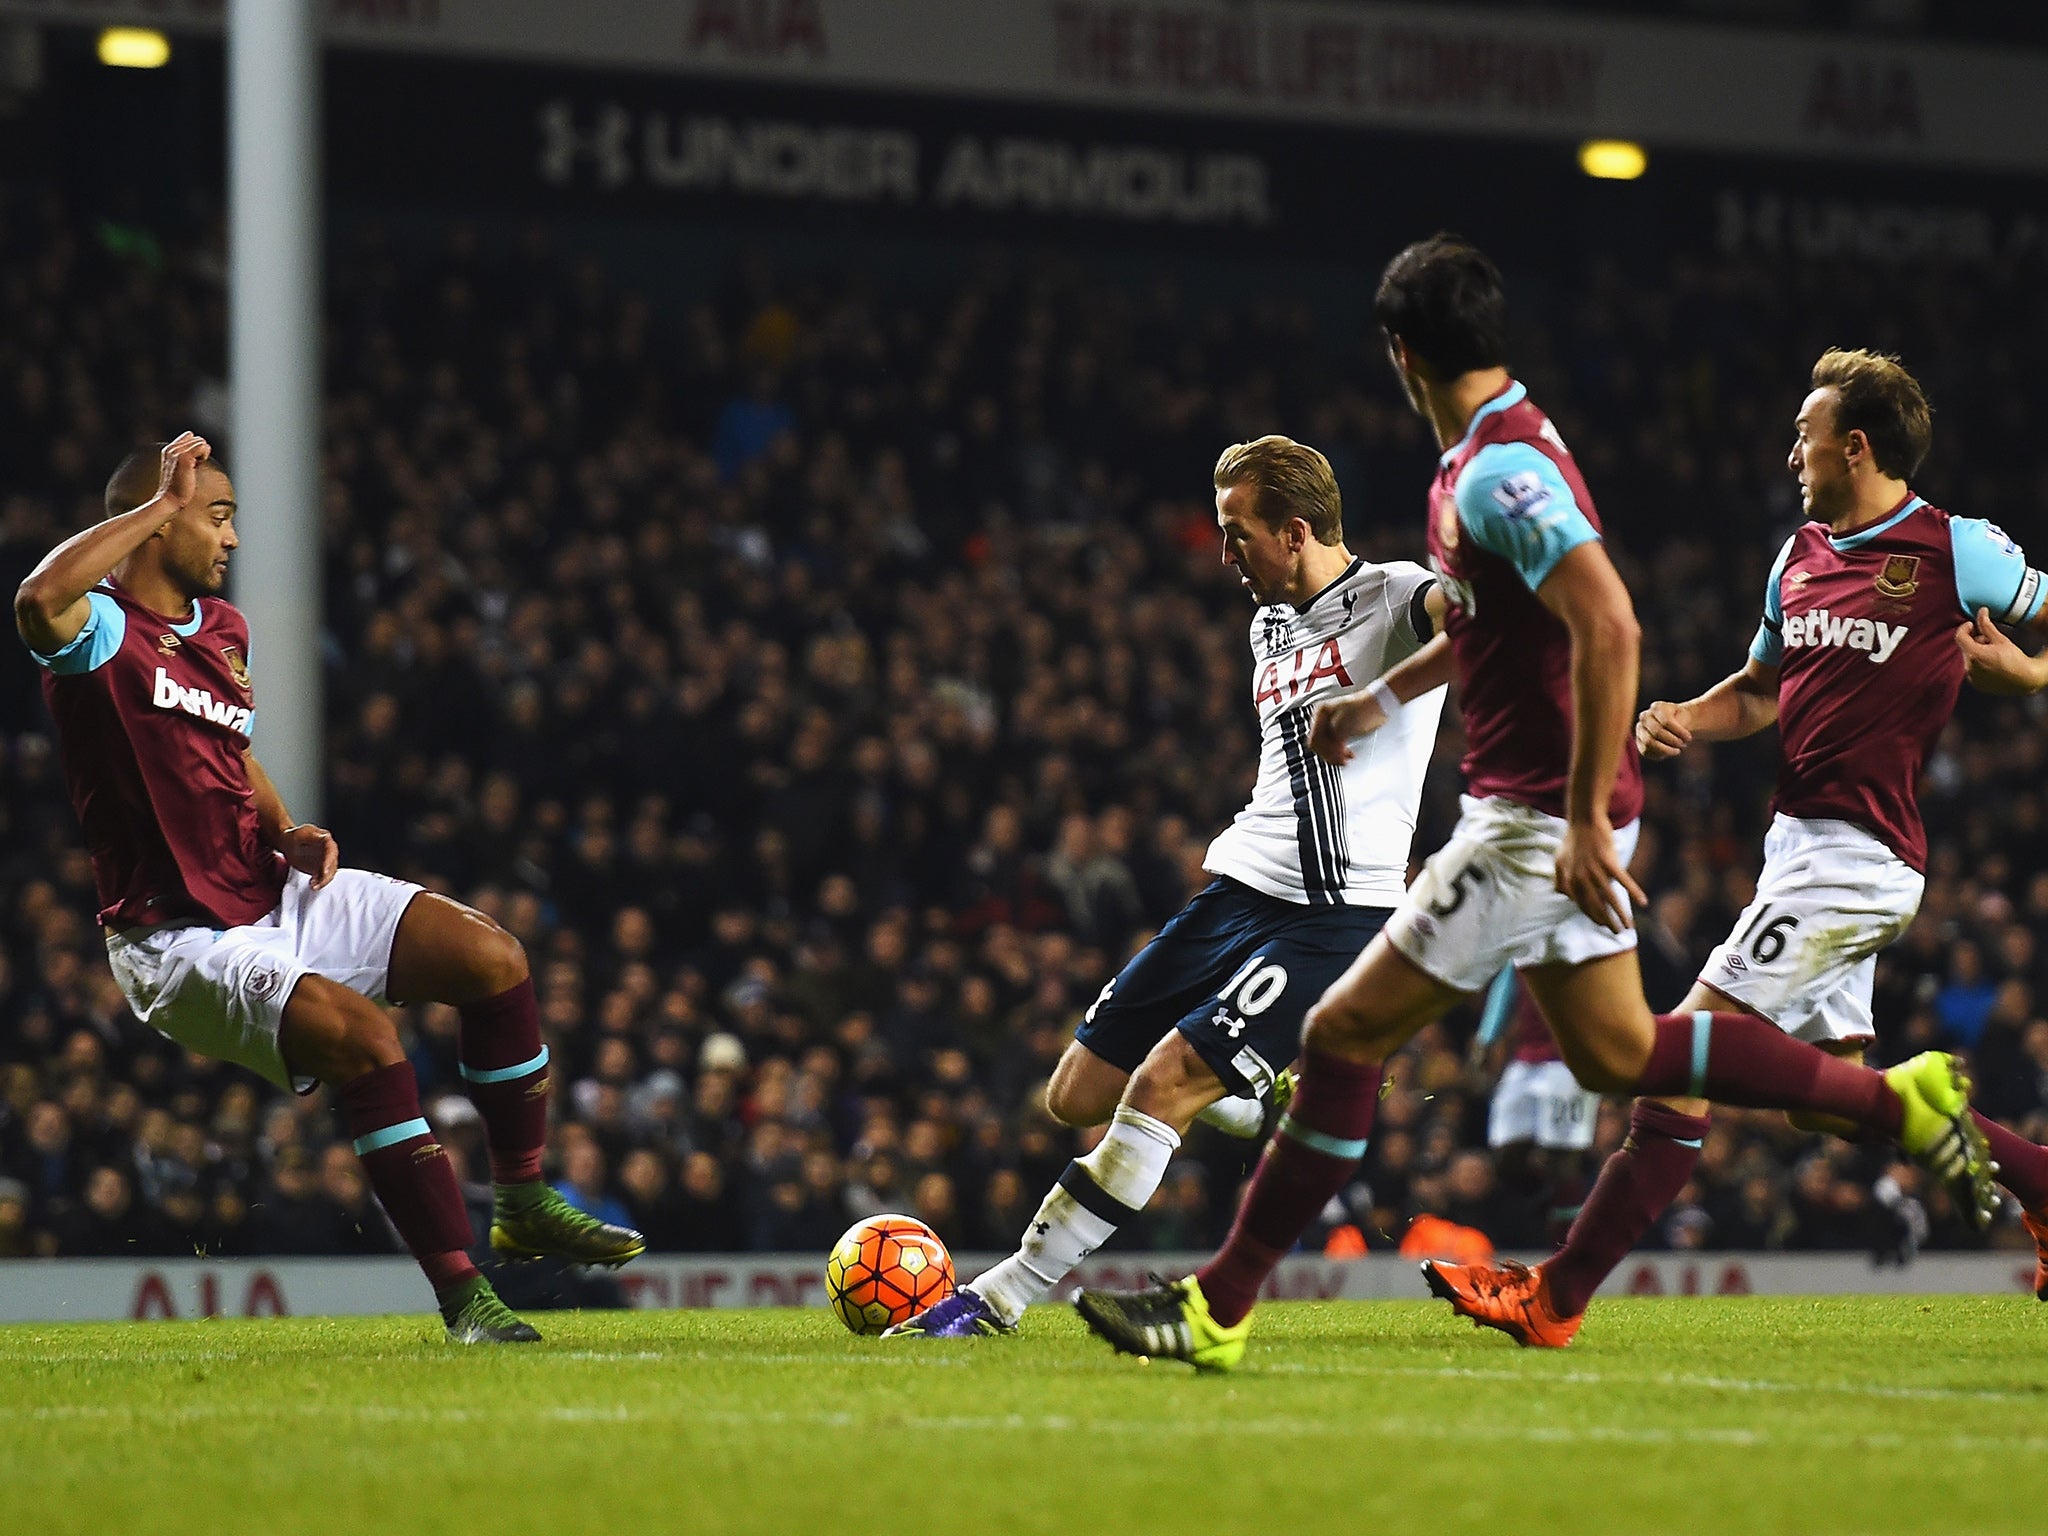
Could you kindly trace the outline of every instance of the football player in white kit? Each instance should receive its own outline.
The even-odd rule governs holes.
[[[1309,751],[1308,730],[1316,703],[1367,684],[1427,643],[1441,621],[1443,600],[1429,572],[1407,561],[1374,566],[1345,548],[1338,486],[1323,454],[1279,435],[1227,448],[1213,471],[1223,559],[1260,606],[1252,621],[1253,699],[1263,734],[1259,771],[1251,800],[1209,848],[1204,867],[1216,877],[1129,962],[1089,1008],[1048,1087],[1048,1108],[1075,1127],[1111,1122],[1099,1145],[1070,1164],[1033,1218],[1016,1253],[891,1334],[946,1338],[1012,1332],[1023,1312],[1146,1206],[1190,1124],[1199,1117],[1254,1135],[1297,1048],[1305,1011],[1371,941],[1403,894],[1418,805],[1445,694],[1440,688],[1412,702],[1397,727],[1376,733],[1340,768]]]

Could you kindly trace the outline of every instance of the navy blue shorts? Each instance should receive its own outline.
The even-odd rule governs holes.
[[[1358,956],[1391,915],[1389,908],[1306,906],[1271,897],[1221,876],[1196,895],[1106,986],[1076,1031],[1077,1042],[1125,1072],[1134,1071],[1169,1030],[1178,1029],[1234,1097],[1263,1097],[1277,1072],[1296,1058],[1305,1013]]]

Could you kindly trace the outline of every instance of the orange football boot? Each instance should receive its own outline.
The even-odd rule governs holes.
[[[2038,1217],[2030,1212],[2022,1212],[2022,1223],[2035,1240],[2037,1256],[2034,1293],[2039,1300],[2048,1301],[2048,1215]]]
[[[1420,1266],[1431,1293],[1451,1304],[1455,1312],[1481,1326],[1502,1330],[1524,1347],[1563,1348],[1571,1343],[1585,1314],[1560,1317],[1551,1305],[1547,1280],[1541,1267],[1533,1269],[1514,1260],[1463,1265],[1425,1259]]]

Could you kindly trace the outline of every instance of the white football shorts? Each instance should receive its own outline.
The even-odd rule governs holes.
[[[226,929],[195,925],[128,929],[106,939],[111,970],[136,1018],[178,1043],[205,1056],[241,1064],[281,1087],[309,1090],[314,1080],[288,1072],[277,1041],[285,1005],[300,978],[309,973],[328,978],[381,1003],[385,1000],[392,948],[401,918],[421,886],[366,871],[341,869],[324,889],[313,891],[309,875],[291,872],[277,908],[254,924]]]
[[[1873,1038],[1872,993],[1876,954],[1906,932],[1918,910],[1924,888],[1924,877],[1864,828],[1845,821],[1793,818],[1779,813],[1768,832],[1755,898],[1738,918],[1730,938],[1712,952],[1698,979],[1807,1043],[1866,1042]]]
[[[1484,991],[1505,964],[1521,968],[1553,964],[1578,965],[1633,949],[1638,939],[1633,929],[1614,934],[1583,913],[1571,899],[1554,890],[1555,857],[1567,824],[1558,818],[1502,797],[1462,798],[1462,815],[1448,842],[1429,859],[1384,929],[1389,941],[1417,967],[1448,986],[1467,993]],[[1624,863],[1633,855],[1640,829],[1632,823],[1614,830],[1615,849]],[[1630,900],[1618,882],[1614,888],[1625,911]]]
[[[1563,1061],[1538,1062],[1509,1061],[1496,1086],[1489,1111],[1488,1145],[1496,1148],[1520,1142],[1532,1142],[1543,1149],[1584,1150],[1593,1144],[1600,1096],[1581,1087]]]

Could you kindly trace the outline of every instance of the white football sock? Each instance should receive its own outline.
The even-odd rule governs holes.
[[[1196,1118],[1226,1135],[1241,1139],[1251,1139],[1258,1136],[1264,1125],[1264,1103],[1259,1097],[1242,1097],[1227,1095],[1199,1111]]]
[[[1147,1115],[1120,1105],[1102,1141],[1089,1153],[1072,1163],[1042,1203],[1017,1252],[972,1281],[969,1286],[1008,1324],[1015,1325],[1027,1306],[1042,1299],[1080,1262],[1141,1211],[1158,1187],[1181,1138],[1171,1127]]]

